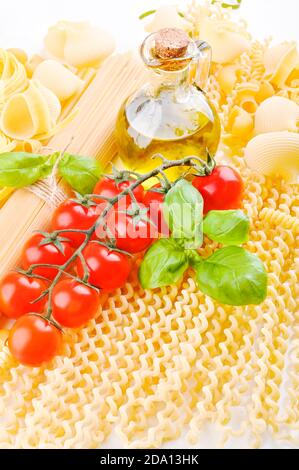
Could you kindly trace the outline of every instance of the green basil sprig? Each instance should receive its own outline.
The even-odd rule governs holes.
[[[202,245],[203,239],[203,199],[200,193],[188,181],[181,179],[169,190],[165,197],[165,200],[163,206],[163,215],[172,233],[173,238],[183,241],[186,249],[198,248]]]
[[[147,288],[149,289],[173,284],[179,281],[182,277],[189,265],[188,257],[183,247],[182,247],[173,239],[162,238],[152,245],[145,255],[139,270],[139,279],[143,288]]]
[[[22,152],[10,152],[0,154],[0,186],[19,188],[27,186],[47,177],[51,172],[56,161],[60,156],[59,152],[47,156]],[[70,185],[75,191],[83,195],[92,192],[95,185],[102,173],[100,165],[95,159],[88,157],[74,155],[65,153],[62,157],[59,163],[58,168],[60,174]]]
[[[10,152],[0,154],[0,186],[5,187],[3,186],[19,188],[30,185],[40,179],[44,178],[50,174],[58,154],[57,153],[47,156],[22,152]]]
[[[259,258],[240,247],[230,246],[216,251],[208,258],[201,263],[197,265],[196,272],[197,281],[202,292],[208,295],[221,303],[238,306],[253,304],[257,305],[264,301],[267,294],[267,274],[263,264]]]
[[[212,3],[212,4],[217,3],[221,3],[221,5],[223,8],[227,8],[238,9],[241,5],[242,0],[226,0],[222,2],[219,1],[221,0],[213,0]]]
[[[216,241],[225,245],[240,245],[248,241],[249,235],[249,218],[242,210],[229,210],[219,211],[210,211],[205,218],[203,228],[204,232],[211,240]]]
[[[101,167],[99,163],[95,159],[88,157],[84,156],[74,155],[66,153],[59,163],[59,172],[64,179],[66,180],[75,191],[81,194],[90,194],[93,190],[102,173]]]

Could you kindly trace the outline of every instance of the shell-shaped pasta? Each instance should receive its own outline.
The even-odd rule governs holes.
[[[43,57],[37,54],[34,54],[26,63],[26,68],[27,74],[29,78],[32,78],[34,72],[38,65],[44,61]]]
[[[234,65],[229,65],[222,67],[217,76],[217,79],[222,91],[226,94],[230,94],[232,91],[237,81],[237,73],[238,67]]]
[[[299,175],[299,134],[286,131],[280,132],[272,132],[258,135],[249,142],[245,150],[245,161],[250,168],[259,172],[265,175],[274,176],[279,176],[288,181],[297,182]]]
[[[45,60],[37,66],[33,74],[33,78],[39,80],[40,83],[52,91],[57,96],[60,101],[65,101],[77,92],[83,86],[84,82],[62,64],[54,60]]]
[[[236,136],[243,138],[249,138],[253,130],[254,126],[253,118],[251,114],[244,110],[244,109],[237,106],[234,106],[229,116],[228,122],[228,126],[231,133]]]
[[[279,87],[283,86],[295,67],[297,66],[299,59],[297,48],[295,43],[284,43],[267,49],[264,54],[265,76],[272,83]]]
[[[93,27],[86,22],[77,23],[73,22],[61,21],[50,28],[44,42],[46,49],[51,55],[64,61],[69,64],[79,68],[96,65],[102,61],[114,51],[115,43],[113,38],[110,33],[104,31],[99,28]]]
[[[181,29],[186,30],[190,28],[190,24],[183,18],[179,14],[177,7],[174,5],[165,5],[157,9],[153,17],[152,21],[145,26],[145,30],[150,33],[157,31],[164,28],[177,28]]]
[[[275,94],[275,91],[272,85],[267,81],[262,81],[260,84],[258,92],[255,94],[255,98],[257,103],[260,103],[269,98]]]
[[[11,151],[15,148],[16,144],[16,142],[14,141],[12,141],[5,135],[0,131],[0,153],[10,152]]]
[[[289,131],[296,132],[299,119],[299,106],[292,101],[286,98],[278,96],[274,96],[267,99],[261,103],[255,114],[255,133],[258,134],[269,132],[282,131]]]
[[[9,52],[13,54],[19,62],[25,65],[28,59],[27,53],[22,49],[16,48],[11,48],[6,51]]]
[[[9,52],[3,49],[0,49],[0,106],[13,94],[21,91],[25,89],[28,83],[28,81],[25,68],[12,52]]]
[[[22,93],[15,94],[6,102],[3,108],[0,124],[1,130],[8,136],[14,139],[21,140],[26,140],[31,139],[35,136],[49,132],[55,126],[61,111],[61,106],[59,101],[55,94],[35,80],[31,80],[28,89]]]
[[[259,90],[259,85],[256,83],[249,83],[245,82],[239,84],[236,88],[236,100],[237,104],[250,114],[254,114],[256,112],[258,105],[256,99],[256,94]]]
[[[213,19],[205,18],[200,25],[200,35],[201,39],[205,40],[211,45],[213,53],[212,61],[221,64],[230,63],[250,48],[250,41],[245,35],[235,31],[230,26],[229,22]]]

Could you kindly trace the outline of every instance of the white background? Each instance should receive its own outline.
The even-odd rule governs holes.
[[[41,47],[42,41],[48,26],[61,19],[74,20],[89,20],[94,23],[113,32],[117,41],[119,51],[135,46],[142,34],[143,22],[137,19],[140,13],[156,8],[158,5],[176,3],[183,5],[188,4],[189,0],[182,1],[178,0],[1,0],[0,19],[0,47],[22,47],[32,52],[37,52]],[[261,39],[273,35],[278,40],[290,40],[299,39],[298,27],[299,5],[299,0],[243,0],[241,9],[234,12],[234,16],[243,16],[249,21],[250,29],[254,36]]]
[[[122,51],[137,45],[143,36],[143,22],[138,20],[139,14],[163,4],[175,3],[188,4],[188,0],[184,1],[168,0],[5,0],[1,0],[0,23],[0,46],[5,48],[12,47],[22,47],[31,53],[38,52],[42,47],[42,40],[49,26],[59,20],[88,20],[114,33],[117,43],[118,50]],[[299,40],[298,26],[299,0],[242,0],[242,6],[240,10],[233,12],[236,17],[245,17],[249,24],[249,29],[255,37],[262,39],[269,36],[274,36],[275,42],[283,40]],[[213,429],[205,430],[205,435],[201,442],[201,448],[213,447],[217,446],[216,434]],[[121,443],[114,434],[104,446],[109,449],[121,447]],[[189,448],[183,437],[174,443],[170,443],[165,447],[172,448]],[[231,447],[249,446],[244,438],[241,442],[231,442]],[[269,439],[264,446],[270,448],[277,447],[277,444]]]

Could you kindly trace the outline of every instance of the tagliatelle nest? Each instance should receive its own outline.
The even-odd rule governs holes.
[[[249,445],[260,446],[267,430],[274,438],[298,446],[299,394],[299,310],[298,225],[299,209],[298,184],[291,185],[278,178],[272,179],[247,168],[243,156],[244,148],[252,136],[252,128],[241,135],[231,123],[230,116],[236,105],[253,118],[253,111],[269,94],[283,96],[294,101],[298,100],[298,88],[292,85],[296,78],[281,88],[265,77],[264,54],[269,45],[251,41],[250,48],[227,65],[214,64],[208,88],[209,97],[215,102],[223,123],[223,161],[228,161],[240,171],[245,185],[244,207],[251,220],[250,240],[245,248],[259,256],[265,264],[269,277],[268,297],[260,306],[236,307],[221,305],[199,292],[191,271],[179,285],[143,292],[135,276],[125,287],[104,299],[98,318],[80,331],[67,331],[65,353],[43,368],[28,368],[17,365],[8,352],[3,331],[0,358],[0,448],[99,448],[115,428],[127,447],[159,447],[187,432],[187,438],[193,443],[198,442],[206,424],[214,422],[219,428],[222,444],[232,437],[246,435]],[[228,21],[227,12],[205,6],[201,14],[222,16],[222,21]],[[206,257],[218,246],[207,239],[200,253]],[[222,71],[229,66],[236,71],[224,81]],[[231,92],[223,90],[230,84]]]

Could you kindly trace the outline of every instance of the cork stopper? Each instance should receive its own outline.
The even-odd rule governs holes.
[[[183,30],[176,28],[164,28],[157,32],[155,38],[155,46],[154,50],[155,56],[164,59],[173,59],[178,58],[184,56],[187,50],[190,40],[188,35]]]

